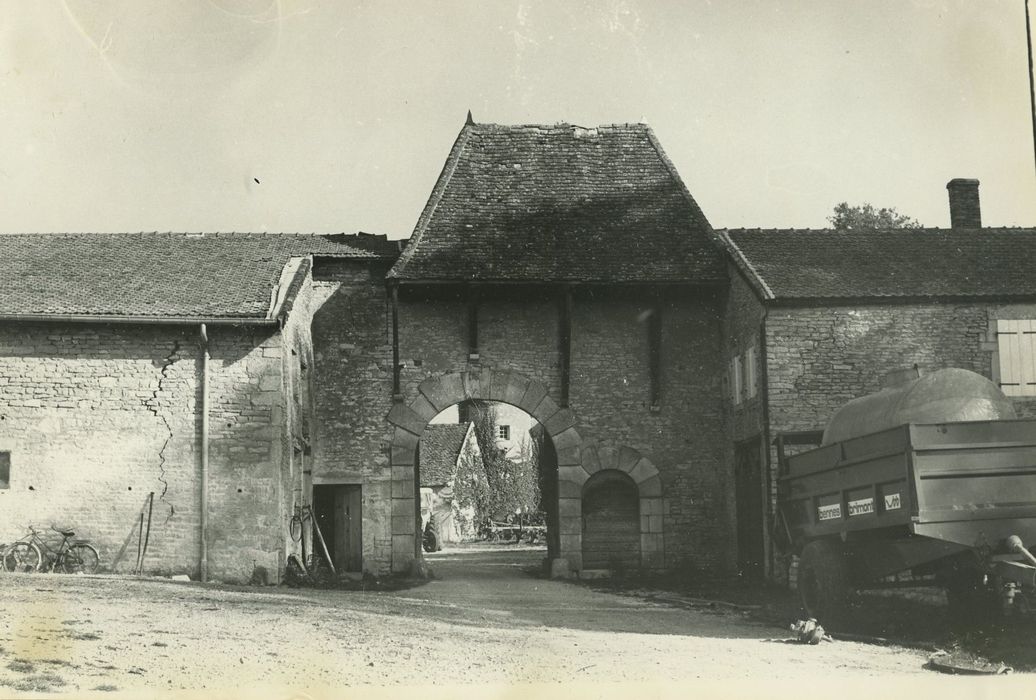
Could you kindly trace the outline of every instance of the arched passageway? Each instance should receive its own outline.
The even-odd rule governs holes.
[[[395,404],[386,418],[394,428],[390,454],[392,474],[392,570],[405,572],[421,556],[419,487],[414,477],[419,442],[430,420],[450,406],[472,400],[496,401],[510,404],[526,412],[542,426],[551,444],[556,465],[556,508],[547,507],[550,529],[548,552],[554,573],[583,570],[583,487],[593,475],[603,470],[618,470],[636,485],[640,568],[664,569],[663,509],[661,480],[654,464],[636,450],[625,445],[585,444],[577,428],[577,415],[570,409],[561,407],[550,397],[545,384],[516,372],[482,367],[477,370],[450,373],[426,379],[419,385],[417,395],[408,401]]]

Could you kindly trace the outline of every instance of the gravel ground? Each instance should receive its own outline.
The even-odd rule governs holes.
[[[789,631],[733,608],[700,609],[533,576],[543,550],[481,547],[436,553],[428,558],[438,579],[409,589],[384,592],[234,587],[144,579],[0,573],[0,691],[100,692],[139,689],[246,689],[261,686],[318,688],[366,685],[652,682],[664,684],[699,679],[799,679],[821,675],[828,679],[921,674],[928,654],[915,650],[839,641],[812,647],[786,643]]]

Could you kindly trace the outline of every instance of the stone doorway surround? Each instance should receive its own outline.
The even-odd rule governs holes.
[[[546,430],[557,453],[560,551],[550,567],[553,573],[562,575],[582,569],[582,486],[592,474],[603,469],[619,469],[630,475],[639,489],[642,564],[644,568],[659,569],[664,567],[663,514],[661,481],[656,467],[635,449],[625,446],[585,444],[576,427],[576,414],[568,408],[563,408],[550,398],[546,385],[517,372],[483,367],[428,378],[418,385],[418,395],[409,401],[395,403],[386,418],[394,427],[390,456],[392,479],[392,571],[407,571],[414,560],[421,558],[414,473],[418,443],[429,421],[441,411],[460,402],[473,399],[508,403],[530,414]]]

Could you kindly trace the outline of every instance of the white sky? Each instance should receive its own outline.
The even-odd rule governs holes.
[[[364,231],[408,236],[470,107],[477,121],[508,123],[650,123],[713,226],[823,226],[832,206],[843,200],[895,207],[929,225],[948,225],[945,183],[955,176],[982,180],[983,220],[988,225],[1036,225],[1036,186],[1028,92],[1023,0],[800,0],[777,2],[677,0],[364,2],[288,0],[84,0],[48,1],[0,0],[0,231],[134,231],[143,230]]]

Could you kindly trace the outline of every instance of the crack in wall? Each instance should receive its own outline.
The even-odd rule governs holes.
[[[169,512],[163,524],[167,523],[175,514],[175,507],[172,503],[165,500],[169,485],[165,477],[166,473],[166,459],[165,452],[174,435],[172,427],[164,412],[159,411],[159,397],[163,390],[163,385],[168,376],[168,370],[177,360],[181,345],[180,340],[176,339],[170,353],[165,357],[160,370],[160,377],[151,397],[144,402],[144,406],[158,418],[162,421],[168,433],[158,453],[159,474],[158,479],[162,484],[162,490],[158,499],[169,507]]]

